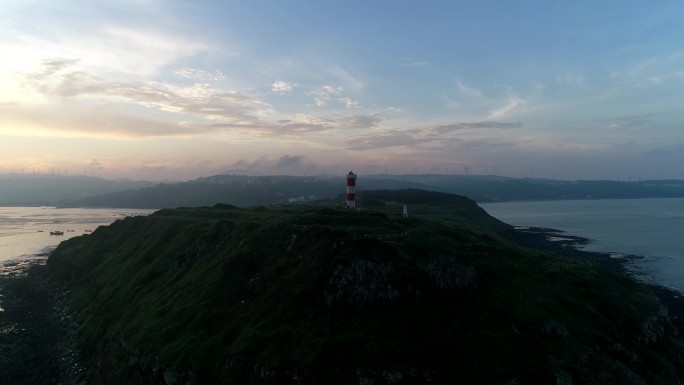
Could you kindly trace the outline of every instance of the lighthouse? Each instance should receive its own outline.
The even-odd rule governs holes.
[[[357,175],[350,171],[346,177],[346,209],[355,209],[355,187]]]

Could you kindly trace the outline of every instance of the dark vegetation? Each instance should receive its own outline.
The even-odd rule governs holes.
[[[588,259],[558,253],[552,254],[511,243],[515,230],[489,216],[470,199],[453,195],[408,190],[359,193],[365,209],[352,213],[335,204],[238,208],[229,205],[161,210],[149,216],[125,218],[90,234],[63,242],[47,260],[51,277],[64,281],[70,289],[79,330],[78,339],[89,368],[89,384],[478,384],[605,384],[680,383],[684,374],[684,341],[661,303],[647,288]],[[403,204],[409,205],[409,218],[401,218]]]

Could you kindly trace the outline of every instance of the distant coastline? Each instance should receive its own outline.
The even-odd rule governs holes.
[[[258,205],[311,202],[323,199],[335,199],[344,192],[344,176],[246,175],[230,174],[216,175],[180,182],[163,182],[115,180],[81,176],[50,175],[0,174],[0,206],[41,206],[123,208],[165,208],[210,206],[218,202],[243,207]],[[457,175],[435,174],[400,175],[380,174],[360,174],[356,188],[359,204],[363,198],[363,191],[383,189],[417,189],[462,195],[481,203],[520,201],[661,198],[684,197],[684,181],[670,179],[666,180],[622,181],[600,180],[560,180],[536,178],[515,178],[492,175]]]

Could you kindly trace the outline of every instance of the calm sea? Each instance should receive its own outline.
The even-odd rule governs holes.
[[[88,209],[76,208],[60,209],[52,207],[0,207],[0,264],[11,265],[13,262],[42,257],[60,242],[71,237],[87,234],[94,230],[99,226],[111,224],[115,220],[134,215],[149,215],[154,210],[126,209]],[[51,235],[50,231],[62,231],[64,235]]]
[[[588,200],[560,201],[513,202],[480,204],[489,214],[511,225],[545,227],[561,230],[569,234],[588,238],[593,241],[585,246],[586,250],[612,253],[616,257],[623,255],[634,255],[643,257],[629,262],[628,267],[639,279],[668,286],[684,292],[684,198],[660,199]]]

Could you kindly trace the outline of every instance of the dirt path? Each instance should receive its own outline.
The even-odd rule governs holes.
[[[57,384],[62,385],[80,384],[80,375],[83,371],[78,361],[74,343],[75,326],[67,310],[65,293],[56,286],[50,284],[43,276],[42,266],[32,267],[28,274],[11,277],[0,277],[1,306],[3,310],[0,314],[0,384],[25,385]]]

